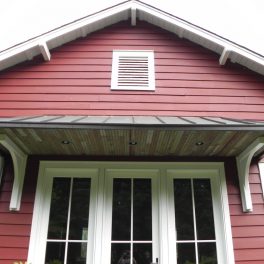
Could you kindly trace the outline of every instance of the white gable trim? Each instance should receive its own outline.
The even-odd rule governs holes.
[[[227,58],[225,50],[231,51],[229,57],[232,62],[236,62],[252,70],[264,75],[264,57],[257,54],[230,41],[190,23],[160,10],[151,6],[136,0],[131,0],[117,5],[61,27],[51,31],[13,47],[0,53],[0,70],[10,67],[20,62],[28,60],[28,52],[32,58],[40,54],[39,43],[46,43],[47,47],[45,50],[54,48],[90,33],[101,29],[112,24],[125,20],[131,19],[131,24],[135,27],[137,18],[148,22],[172,32],[178,35],[179,37],[188,39],[223,56],[226,59],[220,59],[220,64],[225,62]],[[46,53],[43,58],[48,57]]]

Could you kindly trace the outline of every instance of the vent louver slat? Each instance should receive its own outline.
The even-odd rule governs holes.
[[[111,89],[146,90],[154,90],[154,55],[152,51],[114,51],[113,56],[112,78]]]
[[[148,87],[149,83],[148,76],[148,57],[143,56],[141,57],[125,57],[121,56],[119,57],[118,70],[118,86],[133,86],[137,85],[144,86]]]

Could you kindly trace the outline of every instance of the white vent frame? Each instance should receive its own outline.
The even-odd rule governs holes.
[[[112,60],[112,71],[111,86],[111,90],[136,90],[155,91],[155,78],[154,55],[154,51],[148,50],[114,50]],[[121,80],[119,68],[120,63],[120,59],[128,60],[131,59],[133,65],[136,57],[142,65],[147,65],[146,71],[142,71],[140,76],[136,76],[136,72],[133,73],[134,68],[131,67],[131,73],[128,65],[127,70],[126,68],[128,74],[135,75],[136,80],[134,80],[128,76],[123,77],[123,80]],[[143,78],[143,82],[139,81],[140,78]],[[123,81],[124,84],[120,84],[120,80]],[[145,62],[140,61],[141,57]],[[129,78],[131,80],[129,83]]]

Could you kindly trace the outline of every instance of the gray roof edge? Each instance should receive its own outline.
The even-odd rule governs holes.
[[[56,119],[52,118],[47,118],[47,116],[37,116],[39,117],[0,118],[0,128],[28,128],[51,129],[61,129],[65,128],[72,129],[131,129],[138,128],[153,129],[196,130],[234,131],[264,131],[264,122],[251,121],[245,120],[240,120],[216,117],[192,117],[189,120],[188,117],[158,116],[85,116],[75,116],[68,119],[67,116],[57,116]],[[209,118],[210,122],[206,122]]]

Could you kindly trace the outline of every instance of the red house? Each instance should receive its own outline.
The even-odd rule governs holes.
[[[264,166],[261,162],[264,143],[264,58],[250,50],[178,18],[139,1],[128,1],[46,33],[0,53],[0,172],[1,177],[0,194],[0,264],[11,264],[20,261],[27,261],[32,264],[126,264],[148,264],[152,263],[171,264],[259,264],[264,262],[264,202],[263,198]]]

